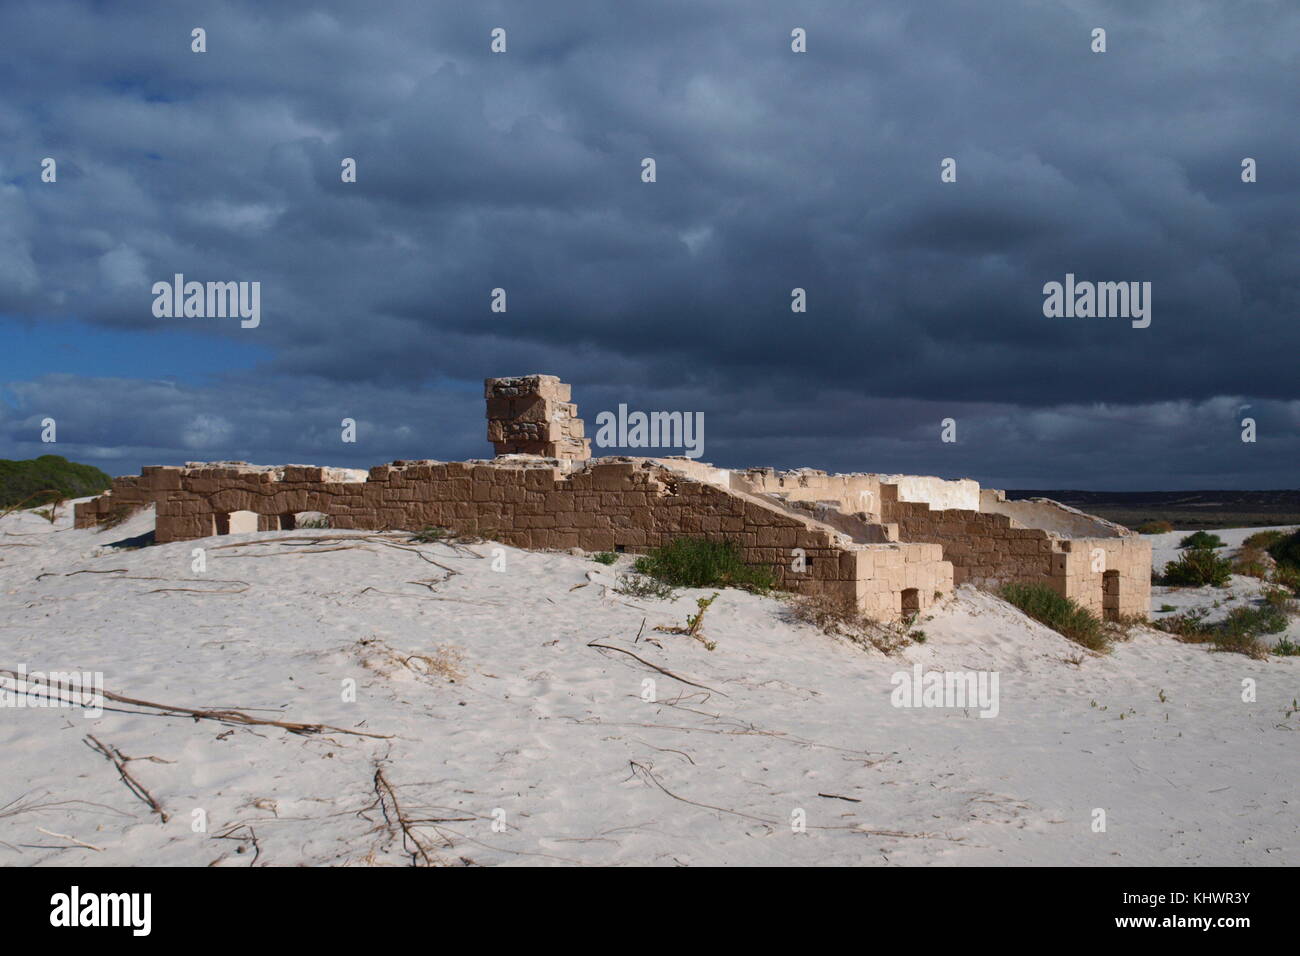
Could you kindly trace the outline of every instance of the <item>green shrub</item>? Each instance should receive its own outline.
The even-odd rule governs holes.
[[[1287,628],[1288,620],[1286,611],[1278,606],[1267,603],[1259,606],[1247,606],[1234,608],[1219,628],[1220,634],[1230,637],[1280,633]]]
[[[775,585],[775,575],[771,568],[747,566],[741,559],[740,549],[734,542],[692,538],[679,538],[637,559],[633,567],[639,573],[648,575],[675,587],[703,588],[718,587],[736,587],[760,593],[768,592]]]
[[[1224,542],[1216,535],[1202,531],[1198,531],[1183,538],[1178,545],[1183,549],[1215,549],[1224,547]]]
[[[1293,595],[1300,596],[1300,568],[1296,568],[1289,565],[1278,564],[1273,570],[1270,579],[1273,583],[1291,591]]]
[[[1278,530],[1267,530],[1252,534],[1243,540],[1243,547],[1250,548],[1268,549],[1286,537],[1288,532]]]
[[[613,552],[599,552],[592,556],[592,560],[607,566],[612,565],[618,560],[618,555]]]
[[[1300,645],[1293,642],[1288,638],[1282,638],[1271,648],[1271,653],[1281,656],[1300,656]]]
[[[1232,573],[1231,563],[1208,549],[1192,549],[1184,552],[1176,561],[1168,562],[1158,583],[1165,586],[1180,587],[1197,587],[1207,585],[1222,587],[1227,584]]]
[[[1294,569],[1300,570],[1300,529],[1278,540],[1268,547],[1269,552],[1279,565],[1285,565]]]
[[[1209,613],[1208,609],[1201,608],[1185,611],[1167,618],[1152,622],[1152,626],[1175,636],[1184,642],[1195,643],[1203,643],[1211,640],[1212,626],[1205,623],[1204,619]]]
[[[1104,629],[1102,622],[1096,615],[1073,601],[1058,594],[1049,587],[1041,584],[1007,584],[1001,590],[1001,596],[1031,617],[1056,631],[1065,637],[1093,651],[1103,652],[1108,649],[1111,639]]]
[[[1256,634],[1248,630],[1229,630],[1227,631],[1216,631],[1213,640],[1214,650],[1227,653],[1239,653],[1254,659],[1263,659],[1267,657],[1268,649],[1259,639]]]
[[[20,506],[33,508],[60,500],[84,497],[98,494],[110,488],[112,478],[94,466],[72,462],[59,455],[44,455],[37,458],[25,460],[0,459],[0,509],[8,509]]]
[[[1148,520],[1137,526],[1134,530],[1140,533],[1149,535],[1167,533],[1174,530],[1173,526],[1170,522],[1162,520]]]
[[[614,589],[616,593],[636,598],[653,598],[665,600],[671,600],[674,595],[674,589],[669,585],[652,577],[623,574],[618,577],[618,582]]]
[[[1155,622],[1153,626],[1174,635],[1180,640],[1190,643],[1210,643],[1216,651],[1242,654],[1258,659],[1266,657],[1270,649],[1259,639],[1260,635],[1279,633],[1287,627],[1289,615],[1294,614],[1294,604],[1285,593],[1265,592],[1263,605],[1234,608],[1223,621],[1215,624],[1206,623],[1207,609],[1195,609]]]
[[[447,541],[451,536],[450,530],[444,527],[426,526],[412,533],[412,537],[408,540],[412,543],[434,544]]]

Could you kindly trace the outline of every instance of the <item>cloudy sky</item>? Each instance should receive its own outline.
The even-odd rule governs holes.
[[[1300,454],[1300,97],[1300,4],[1156,0],[781,2],[295,2],[129,3],[0,0],[0,458],[59,453],[120,475],[150,464],[221,459],[365,466],[398,458],[486,457],[482,378],[544,371],[568,380],[591,433],[597,412],[617,408],[704,412],[704,458],[715,463],[968,476],[997,487],[1140,489],[1295,487]],[[190,280],[261,282],[261,325],[216,318],[155,318],[151,285],[181,272]],[[1122,318],[1045,318],[1043,283],[1078,279],[1152,282],[1152,325],[1141,330]],[[357,183],[341,183],[342,158],[356,158]],[[42,419],[57,421],[57,444],[40,442]],[[508,312],[491,312],[491,289],[506,289]],[[341,442],[342,418],[358,421],[356,444]],[[943,158],[957,160],[957,182],[939,181]],[[793,288],[807,290],[807,313],[790,311]],[[1242,183],[1242,158],[1257,161],[1258,182]],[[191,52],[193,28],[207,30],[207,53]],[[1255,419],[1258,441],[1241,442],[1242,418]],[[790,50],[795,27],[807,30],[807,53]],[[506,30],[506,53],[490,51],[492,29]],[[941,442],[942,419],[956,420],[957,442]],[[57,160],[57,182],[42,182],[43,158]],[[642,182],[643,158],[655,158],[657,182]],[[1106,53],[1090,50],[1095,27],[1106,29]]]

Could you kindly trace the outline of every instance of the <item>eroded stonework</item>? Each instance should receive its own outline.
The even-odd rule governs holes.
[[[771,567],[784,590],[849,598],[864,612],[884,618],[918,613],[962,582],[990,586],[1017,581],[1042,583],[1109,618],[1149,613],[1151,554],[1150,544],[1126,529],[1044,499],[1008,502],[1002,492],[981,489],[974,481],[873,474],[831,475],[819,471],[727,470],[684,458],[592,458],[568,386],[547,375],[487,380],[488,431],[499,457],[468,462],[399,461],[362,471],[298,465],[263,467],[231,462],[145,467],[140,475],[115,479],[110,492],[76,506],[76,527],[95,527],[126,511],[154,503],[156,543],[195,539],[242,530],[292,529],[305,511],[324,514],[334,529],[415,530],[435,525],[524,548],[643,552],[682,536],[734,540],[746,563]]]

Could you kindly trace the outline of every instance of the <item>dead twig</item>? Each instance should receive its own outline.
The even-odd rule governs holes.
[[[88,746],[102,755],[116,767],[123,782],[132,793],[148,805],[153,812],[157,813],[163,823],[167,823],[169,818],[155,798],[130,774],[126,767],[127,762],[132,758],[125,757],[114,747],[104,744],[92,735],[88,735],[83,739],[90,742]]]
[[[405,851],[411,854],[412,862],[423,861],[424,865],[431,866],[435,863],[428,850],[415,833],[411,821],[406,818],[398,801],[394,789],[384,773],[382,764],[376,763],[373,781],[377,800],[370,808],[379,808],[383,814],[387,828],[392,831],[395,824],[402,834],[402,844]]]
[[[706,690],[724,697],[730,696],[722,692],[708,686],[691,681],[652,663],[632,652],[612,645],[602,644],[594,641],[585,645],[592,648],[616,651],[633,658],[646,666],[679,682]]]
[[[256,718],[236,710],[208,710],[189,708],[177,705],[166,705],[133,698],[107,691],[98,691],[98,696],[120,703],[160,711],[169,716],[182,715],[191,717],[196,720],[212,720],[230,724],[280,727],[296,734],[311,735],[326,733],[338,733],[378,739],[391,739],[391,735],[370,733],[322,724],[313,724]],[[6,669],[0,669],[0,674],[5,674],[18,680],[40,684],[52,689],[60,686],[30,674],[25,675]],[[74,700],[68,702],[85,706]]]
[[[37,827],[36,830],[46,835],[67,840],[79,847],[93,850],[99,852],[103,852],[104,848],[87,843],[69,835],[51,831],[41,827]]]

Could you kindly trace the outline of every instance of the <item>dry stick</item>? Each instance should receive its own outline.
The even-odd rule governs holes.
[[[452,575],[457,575],[461,572],[435,561],[423,552],[417,549],[400,545],[384,540],[378,540],[378,542],[388,547],[413,553],[417,555],[427,562],[436,566]]]
[[[710,687],[686,679],[654,664],[628,650],[611,645],[598,643],[593,641],[585,645],[594,648],[617,651],[631,657],[654,670],[682,683],[707,690],[725,697],[729,696],[722,692]]]
[[[373,550],[360,545],[341,545],[333,547],[283,551],[264,554],[217,555],[213,558],[262,558],[276,556],[285,556],[322,553],[345,550]]]
[[[730,814],[774,826],[781,826],[780,822],[725,808],[693,801],[676,795],[663,786],[648,768],[634,761],[630,761],[634,774],[639,770],[663,792],[674,799],[694,806]],[[837,826],[811,826],[810,829],[829,830],[844,830],[871,835],[904,838],[943,840],[949,842],[961,842],[960,838],[945,837],[927,833],[910,833],[898,831],[871,829],[854,825],[839,825]]]
[[[120,751],[110,745],[105,745],[92,735],[87,735],[85,739],[92,742],[89,746],[114,764],[122,780],[131,792],[148,805],[152,811],[156,812],[163,823],[167,823],[169,818],[160,805],[148,791],[137,781],[133,778],[126,768],[126,764],[129,759],[123,756]]]
[[[115,569],[95,570],[86,569],[63,574],[62,576],[73,576],[77,574],[86,573],[106,574],[113,573],[127,573],[128,569]],[[36,576],[35,580],[38,581],[47,576],[56,576],[58,572],[44,572]]]
[[[87,843],[69,835],[51,831],[41,827],[36,827],[37,831],[50,836],[65,839],[80,847],[96,851],[103,852],[104,848]]]
[[[409,821],[405,818],[392,786],[384,774],[382,766],[376,763],[374,778],[374,786],[379,806],[391,831],[394,816],[403,834],[403,849],[407,849],[407,841],[414,845],[416,851],[411,851],[413,863],[417,854],[428,867],[434,864],[427,851],[414,832]],[[391,818],[387,805],[391,801],[393,812]]]
[[[239,589],[202,589],[180,588],[162,588],[152,589],[143,593],[185,592],[207,594],[238,594],[243,593],[251,588],[247,586]]]
[[[380,739],[391,739],[393,735],[376,734],[342,728],[330,725],[268,720],[254,717],[236,710],[203,710],[174,705],[160,704],[116,694],[108,691],[98,691],[98,696],[120,703],[162,711],[167,715],[186,715],[198,720],[204,719],[233,724],[244,725],[276,726],[297,734],[310,735],[328,732]],[[61,687],[31,674],[24,675],[7,669],[0,669],[0,673],[26,682],[41,683],[53,689]]]
[[[251,842],[255,850],[255,855],[249,864],[250,868],[256,865],[261,853],[261,848],[254,829],[249,824],[236,824],[222,834],[214,835],[214,839],[233,839],[240,842]],[[233,836],[239,829],[248,829],[250,836]]]

